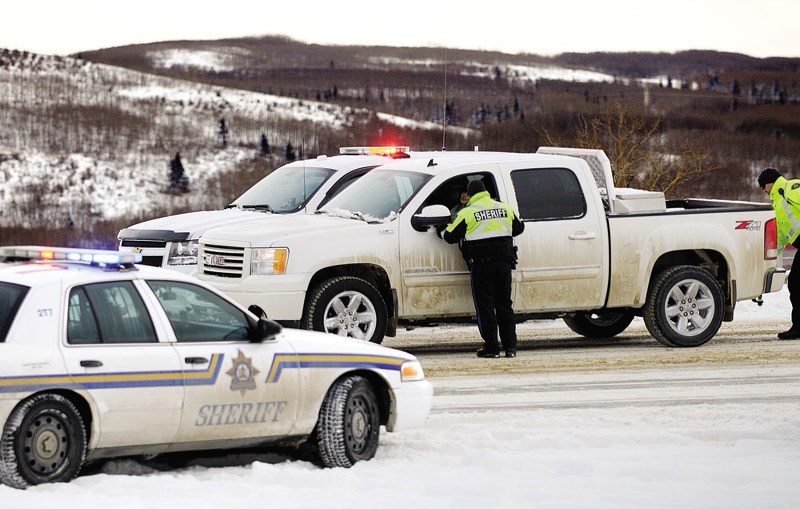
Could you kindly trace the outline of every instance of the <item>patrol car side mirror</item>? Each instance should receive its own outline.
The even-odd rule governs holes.
[[[282,326],[278,323],[261,316],[258,321],[257,328],[256,341],[265,341],[274,339],[282,330]]]
[[[446,206],[439,204],[425,206],[419,213],[412,216],[411,223],[412,227],[417,231],[423,232],[428,230],[432,226],[440,226],[449,224],[451,220],[451,215],[450,211]]]

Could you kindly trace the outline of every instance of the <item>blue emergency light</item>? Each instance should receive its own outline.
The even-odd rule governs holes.
[[[63,261],[78,262],[107,267],[114,267],[131,266],[142,261],[142,254],[126,253],[117,251],[38,246],[8,246],[0,248],[0,258],[18,260]]]

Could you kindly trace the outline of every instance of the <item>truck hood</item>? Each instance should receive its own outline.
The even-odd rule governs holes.
[[[203,241],[207,243],[224,243],[232,241],[238,243],[246,243],[253,247],[268,247],[283,238],[290,236],[301,236],[308,233],[323,230],[328,236],[334,232],[343,232],[356,229],[362,229],[371,225],[360,220],[316,214],[312,215],[268,216],[262,217],[261,221],[253,221],[246,223],[228,225],[210,230],[203,235]]]
[[[256,222],[269,218],[277,218],[282,216],[262,211],[246,210],[235,208],[229,209],[193,212],[158,218],[146,221],[131,226],[126,230],[155,230],[177,232],[187,232],[189,239],[198,237],[211,228]]]

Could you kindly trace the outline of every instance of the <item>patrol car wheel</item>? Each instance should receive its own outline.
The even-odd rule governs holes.
[[[56,394],[40,394],[23,402],[10,415],[0,440],[0,482],[14,488],[25,488],[32,485],[55,482],[67,482],[76,477],[85,459],[87,440],[85,426],[76,407],[68,399]]]
[[[348,468],[359,461],[365,461],[373,458],[379,445],[380,415],[376,397],[370,384],[364,377],[352,376],[337,381],[327,393],[321,407],[317,427],[317,436],[320,458],[326,467],[341,467]]]
[[[373,285],[360,278],[349,276],[342,276],[330,279],[317,286],[310,295],[301,325],[304,329],[321,331],[376,343],[381,343],[386,333],[387,321],[387,309],[383,297]]]
[[[722,323],[724,309],[723,300],[723,291],[718,281],[706,270],[691,266],[676,266],[664,271],[655,279],[649,292],[644,311],[644,322],[651,335],[667,346],[682,347],[695,347],[705,344],[716,334]]]
[[[574,313],[563,318],[566,325],[574,332],[588,338],[608,338],[613,337],[623,332],[628,327],[635,317],[634,311],[626,310],[619,311],[587,312]]]

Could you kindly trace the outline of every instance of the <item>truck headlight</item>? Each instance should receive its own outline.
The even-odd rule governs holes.
[[[288,260],[288,248],[253,248],[251,254],[250,275],[262,275],[285,274]]]
[[[421,364],[417,360],[404,362],[401,366],[401,381],[405,382],[423,380],[425,377]]]
[[[180,242],[171,242],[167,263],[169,265],[197,265],[198,243],[198,239]]]

